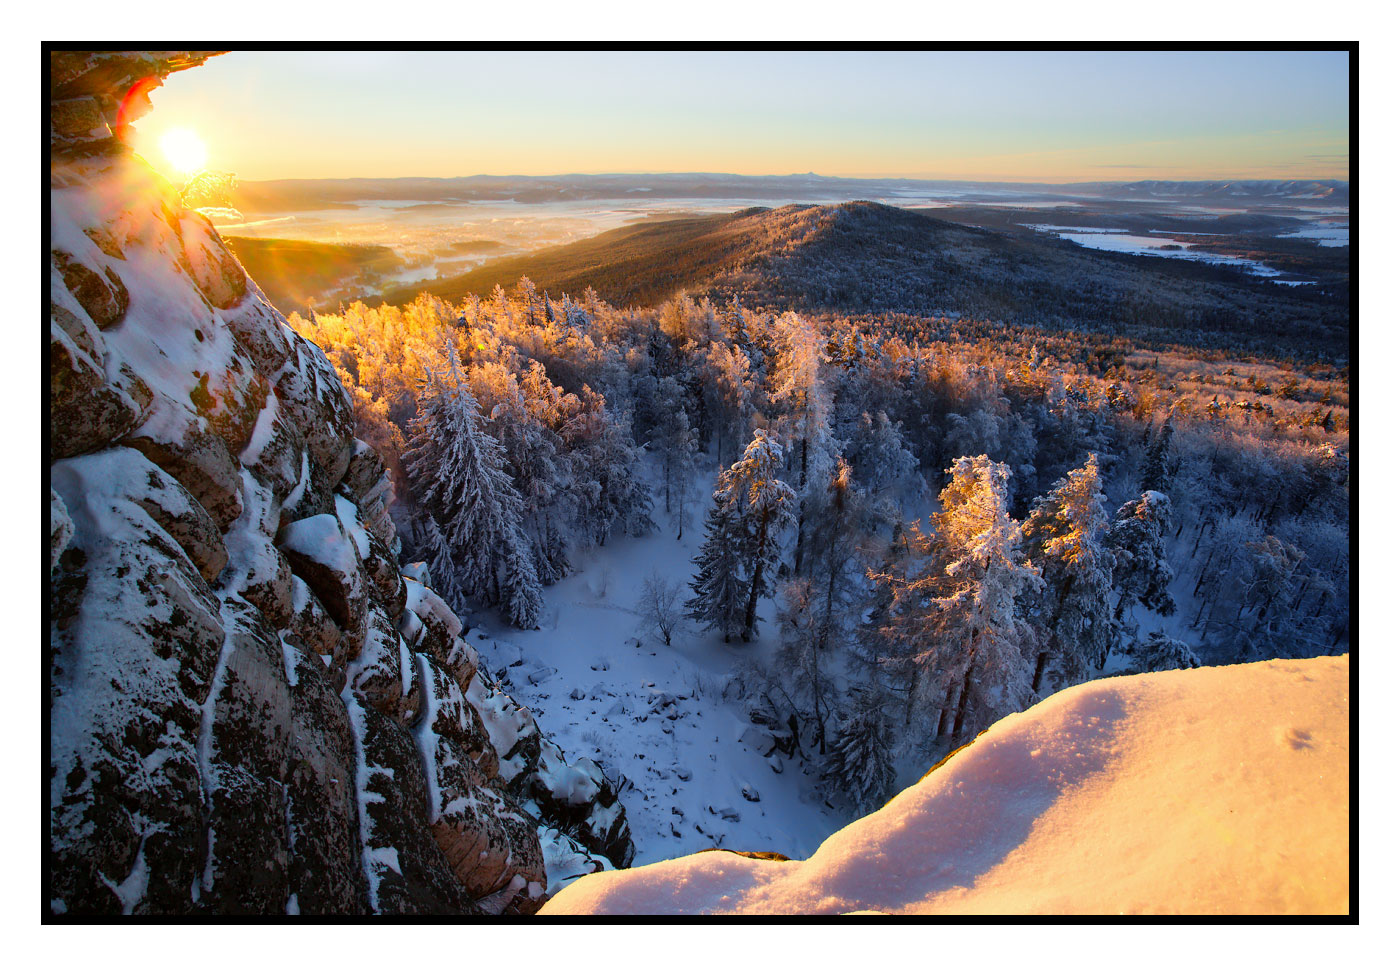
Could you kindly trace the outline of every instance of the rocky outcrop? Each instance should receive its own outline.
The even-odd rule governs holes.
[[[567,765],[524,708],[499,689],[465,638],[464,622],[420,579],[422,568],[401,568],[388,504],[393,490],[379,456],[353,436],[353,410],[335,372],[319,349],[296,335],[243,271],[207,220],[182,206],[179,195],[114,136],[164,74],[203,62],[210,52],[54,53],[51,93],[50,562],[50,869],[46,899],[50,913],[522,913],[537,909],[549,888],[547,868],[605,868],[631,861],[626,821],[613,789],[590,761]]]

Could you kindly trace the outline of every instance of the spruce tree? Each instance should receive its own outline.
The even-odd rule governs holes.
[[[748,642],[753,634],[758,600],[773,594],[782,534],[793,518],[796,495],[778,476],[782,465],[782,448],[776,438],[759,429],[741,458],[719,476],[707,525],[706,541],[695,561],[699,571],[691,583],[695,595],[686,606],[695,619],[721,630],[727,642],[737,630],[742,640]],[[743,586],[742,618],[736,629],[733,615],[735,586]]]
[[[1171,481],[1170,460],[1170,453],[1174,430],[1174,411],[1169,414],[1149,446],[1144,458],[1140,487],[1141,491],[1166,491]]]
[[[666,377],[658,381],[654,405],[656,419],[649,435],[651,446],[661,461],[665,512],[672,513],[673,501],[686,486],[693,471],[698,451],[698,441],[687,414],[680,385],[673,377]]]
[[[687,616],[704,626],[718,630],[727,644],[742,631],[744,615],[745,587],[740,571],[739,531],[735,519],[735,510],[717,490],[705,522],[706,538],[700,553],[694,560],[698,571],[689,583],[694,596],[686,603]]]
[[[851,698],[851,706],[845,719],[841,724],[826,756],[823,779],[827,787],[846,795],[862,814],[890,799],[893,789],[895,774],[892,759],[893,733],[882,690],[875,685],[854,689]]]
[[[1105,545],[1114,558],[1114,583],[1121,593],[1113,616],[1121,622],[1127,608],[1133,604],[1140,604],[1157,613],[1169,615],[1175,612],[1175,602],[1167,591],[1175,574],[1167,560],[1164,539],[1172,514],[1171,500],[1159,491],[1146,491],[1139,497],[1126,503],[1118,510],[1105,538]]]
[[[1113,557],[1102,544],[1108,525],[1096,456],[1091,454],[1083,468],[1070,471],[1048,494],[1037,499],[1022,528],[1028,560],[1040,568],[1045,587],[1027,603],[1044,638],[1037,655],[1031,690],[1040,693],[1047,669],[1055,665],[1066,686],[1087,679],[1090,670],[1101,667],[1113,641],[1115,626],[1110,609]]]
[[[960,741],[974,724],[1023,707],[1031,682],[1026,652],[1034,645],[1033,631],[1017,611],[1017,597],[1043,588],[1037,569],[1023,558],[1020,526],[1009,516],[1007,495],[1009,470],[984,455],[957,459],[949,472],[953,479],[939,496],[943,509],[931,517],[932,534],[914,533],[916,551],[929,561],[913,578],[904,581],[887,574],[870,575],[890,585],[893,596],[882,632],[891,653],[907,655],[911,686],[908,699],[924,696],[928,707],[940,714],[934,733]]]
[[[504,604],[511,622],[523,627],[534,626],[539,610],[539,582],[521,526],[523,504],[507,473],[500,444],[482,429],[478,403],[464,384],[455,348],[448,344],[446,372],[431,373],[419,393],[419,413],[410,423],[410,443],[404,461],[417,502],[431,515],[443,541],[433,548],[435,569],[444,570],[449,559],[459,601],[462,595],[477,595],[492,604]]]

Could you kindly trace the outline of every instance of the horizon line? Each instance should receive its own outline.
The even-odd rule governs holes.
[[[812,172],[797,172],[782,174],[743,174],[719,171],[608,171],[588,172],[577,171],[549,174],[503,174],[483,172],[453,175],[357,175],[326,177],[296,177],[237,179],[244,184],[302,181],[309,182],[342,181],[386,181],[405,180],[438,181],[464,180],[474,178],[513,178],[539,180],[581,177],[638,177],[659,176],[696,177],[700,176],[757,179],[817,178],[840,181],[903,181],[936,183],[995,185],[1007,184],[1032,186],[1071,187],[1086,185],[1124,185],[1147,182],[1162,182],[1184,184],[1204,184],[1222,182],[1284,182],[1307,181],[1350,183],[1350,178],[1318,175],[1296,175],[1285,177],[1218,176],[1185,178],[1147,177],[1125,180],[1098,179],[1090,180],[1060,181],[1005,179],[983,180],[964,178],[903,175],[825,175]]]

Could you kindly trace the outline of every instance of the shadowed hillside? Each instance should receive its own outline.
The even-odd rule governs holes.
[[[1087,250],[1066,241],[959,225],[918,212],[863,201],[833,206],[795,206],[624,227],[575,243],[496,262],[454,278],[389,290],[381,301],[404,305],[424,290],[452,301],[529,277],[544,291],[577,294],[590,284],[602,297],[617,304],[654,305],[683,290],[720,299],[738,295],[749,306],[847,312],[961,316],[1128,336],[1140,341],[1182,343],[1271,354],[1335,358],[1345,352],[1349,320],[1346,286],[1288,290],[1224,266]]]
[[[428,283],[418,283],[389,290],[382,299],[366,300],[370,303],[404,304],[423,290],[454,302],[472,294],[487,295],[498,284],[508,288],[526,274],[545,291],[579,293],[591,285],[605,300],[622,305],[655,305],[682,289],[699,290],[761,254],[770,239],[774,211],[756,207],[736,213],[630,225],[585,240],[529,254],[498,260],[460,276]],[[802,211],[794,206],[783,212]]]

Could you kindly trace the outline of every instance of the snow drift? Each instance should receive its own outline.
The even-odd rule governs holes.
[[[1344,656],[1175,671],[1099,680],[1063,691],[1025,712],[1008,717],[879,810],[835,833],[806,861],[767,861],[712,851],[627,870],[591,874],[562,890],[541,914],[836,914],[858,912],[934,914],[1347,914],[1349,909],[1349,659]]]

